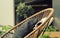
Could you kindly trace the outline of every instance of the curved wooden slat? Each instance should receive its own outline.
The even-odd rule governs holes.
[[[2,38],[6,35],[11,31],[15,29],[25,22],[29,20],[30,19],[35,17],[48,10],[52,10],[51,11],[49,15],[47,20],[42,24],[41,25],[44,25],[46,21],[47,22],[49,19],[53,14],[53,9],[52,8],[48,8],[46,9],[41,11],[36,13],[36,14],[33,15],[19,23],[7,32],[0,37]],[[39,27],[26,36],[26,37],[27,38],[27,36],[29,36],[35,32],[37,29],[38,31],[38,28],[42,27],[40,26]],[[44,18],[44,15],[43,16]]]
[[[47,18],[44,23],[43,23],[30,33],[26,36],[23,38],[27,38],[31,37],[31,35],[38,35],[34,33],[40,29],[40,33],[43,29],[44,28],[47,26],[45,25],[53,15],[54,10],[52,9],[48,9],[46,10],[51,10],[51,11],[47,17]],[[43,12],[46,11],[45,9]],[[33,36],[35,38],[37,37],[35,37]],[[44,17],[45,17],[45,16],[44,15]]]

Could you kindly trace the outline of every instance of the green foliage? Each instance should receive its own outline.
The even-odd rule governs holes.
[[[0,31],[0,36],[6,32]]]
[[[30,13],[31,15],[34,11],[34,9],[30,6],[25,5],[25,3],[20,3],[17,8],[16,13],[17,11],[17,15],[24,16],[25,18],[29,16],[30,16]]]
[[[15,4],[19,4],[20,2],[24,2],[26,0],[14,0],[15,2]]]
[[[54,26],[48,26],[46,29],[47,32],[53,32],[57,30]]]
[[[2,30],[6,32],[12,27],[8,25],[6,25],[2,27]]]
[[[39,38],[49,38],[49,35],[45,35],[47,34],[43,35]]]
[[[0,28],[1,29],[0,32],[0,36],[6,32],[14,26],[7,25],[5,25]]]

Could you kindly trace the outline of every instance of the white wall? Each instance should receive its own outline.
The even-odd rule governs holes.
[[[0,0],[0,25],[14,25],[14,5],[13,2],[14,4],[13,0]]]
[[[53,7],[55,11],[54,12],[55,21],[55,25],[58,29],[59,28],[60,31],[60,0],[53,0]]]

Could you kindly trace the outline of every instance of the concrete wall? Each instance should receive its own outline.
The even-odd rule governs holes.
[[[53,7],[55,11],[54,12],[55,21],[55,25],[60,31],[60,0],[53,0]]]
[[[13,2],[14,4],[13,0],[0,0],[0,25],[14,25],[14,5]]]

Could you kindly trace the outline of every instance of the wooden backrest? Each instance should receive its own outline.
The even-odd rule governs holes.
[[[35,36],[36,34],[37,33],[38,36],[38,33],[37,32],[39,32],[39,30],[38,29],[40,29],[40,27],[42,27],[42,26],[40,26],[38,28],[33,31],[32,30],[34,26],[39,20],[41,20],[42,18],[47,17],[48,19],[46,19],[46,21],[42,24],[41,25],[45,25],[50,18],[50,17],[52,17],[53,14],[53,8],[48,8],[38,12],[35,14],[22,21],[22,22],[18,23],[17,25],[12,28],[9,31],[2,35],[1,38],[8,38],[8,35],[12,30],[18,29],[16,30],[16,32],[13,34],[13,36],[18,33],[19,36],[22,35],[17,32],[20,31],[21,34],[23,32],[22,37],[24,37],[24,38],[29,38],[29,37],[31,38],[30,36],[33,36],[34,35],[35,37],[36,38],[37,36]],[[31,31],[28,31],[30,29]],[[29,25],[30,23],[31,25]],[[28,29],[28,27],[30,28]],[[21,28],[23,28],[21,29]],[[24,30],[26,30],[24,31]],[[27,31],[27,32],[26,32]],[[32,32],[31,31],[32,31]],[[30,33],[31,32],[31,33]],[[28,34],[28,35],[27,34]],[[26,36],[27,35],[27,36]],[[34,37],[33,38],[34,38]]]
[[[34,30],[24,37],[25,38],[38,38],[38,34],[39,35],[43,32],[44,28],[46,28],[48,24],[49,21],[53,15],[53,9],[46,9],[48,10],[43,10],[44,13],[42,18],[47,17],[47,18],[44,23],[40,24],[37,28],[34,29],[36,30]]]

